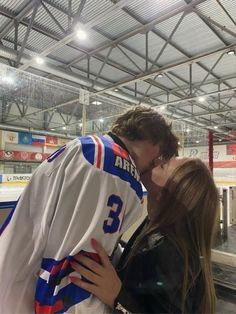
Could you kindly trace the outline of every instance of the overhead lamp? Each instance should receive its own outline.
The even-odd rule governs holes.
[[[165,107],[167,106],[164,105],[160,106],[161,111],[162,110],[165,110],[167,108]]]
[[[40,65],[44,64],[44,62],[45,62],[43,58],[38,56],[38,57],[35,58],[36,63]]]
[[[199,98],[198,96],[198,101],[200,102],[204,102],[206,98],[204,96],[200,96]]]
[[[163,76],[162,72],[161,74],[160,72],[157,76],[158,78],[162,78]]]
[[[105,119],[101,118],[98,120],[102,123],[105,121],[103,120]]]
[[[65,126],[63,126],[62,129],[65,130],[68,128]]]
[[[235,50],[231,49],[226,53],[229,55],[235,55]]]
[[[179,140],[178,143],[179,146],[181,144]]]
[[[223,140],[221,139],[217,140],[220,142]]]
[[[13,84],[14,82],[14,78],[10,76],[3,76],[2,79],[2,81],[8,84]]]
[[[218,129],[218,126],[214,126],[214,129]]]
[[[55,131],[55,129],[53,128],[49,129],[52,131]]]
[[[189,133],[190,131],[189,127],[188,129],[187,127],[186,132]]]
[[[196,140],[197,145],[200,141],[198,140]]]
[[[81,123],[79,123],[79,127],[82,128],[83,124]]]
[[[117,88],[115,88],[114,91],[117,92],[120,90]]]
[[[101,105],[103,103],[99,101],[93,101],[92,104],[95,105]]]
[[[87,35],[85,31],[81,29],[79,29],[76,33],[78,38],[82,40],[86,39]]]

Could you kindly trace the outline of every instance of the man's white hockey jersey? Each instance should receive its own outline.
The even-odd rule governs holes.
[[[97,260],[97,256],[90,245],[91,238],[97,239],[105,247],[107,254],[111,255],[119,237],[141,214],[142,189],[136,169],[129,154],[109,137],[99,137],[94,135],[73,140],[54,153],[38,167],[20,198],[15,208],[4,224],[0,238],[0,313],[63,313],[71,310],[77,313],[106,313],[106,307],[96,298],[84,290],[71,283],[68,275],[74,271],[70,265],[78,251]]]

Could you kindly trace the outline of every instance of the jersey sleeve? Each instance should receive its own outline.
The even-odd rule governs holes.
[[[0,234],[0,286],[0,312],[3,313],[23,312],[28,313],[28,309],[33,307],[36,280],[40,269],[43,252],[45,248],[47,236],[50,224],[53,217],[61,185],[63,184],[63,167],[60,167],[60,162],[67,148],[63,147],[53,154],[49,160],[42,163],[36,170],[26,188],[25,188],[16,205],[5,222]],[[28,291],[24,294],[24,292],[26,286]],[[20,299],[23,294],[24,300]]]

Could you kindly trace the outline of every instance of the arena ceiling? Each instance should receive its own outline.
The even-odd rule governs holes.
[[[1,114],[1,128],[10,128],[14,125],[41,130],[49,133],[53,130],[60,134],[65,134],[69,128],[71,135],[79,134],[83,110],[81,103],[81,89],[88,91],[87,118],[101,129],[101,119],[108,119],[132,104],[145,104],[155,107],[174,121],[184,123],[185,127],[197,130],[213,130],[216,140],[235,140],[236,118],[236,4],[234,0],[95,0],[0,0],[0,62],[17,69],[17,86],[4,79],[0,80]],[[33,75],[26,75],[22,70],[51,80],[41,80]],[[61,124],[66,125],[66,130],[61,129]],[[6,73],[14,73],[9,67]]]

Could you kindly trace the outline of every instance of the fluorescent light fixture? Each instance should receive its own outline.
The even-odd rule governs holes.
[[[218,129],[218,126],[214,126],[214,129]]]
[[[68,128],[65,126],[63,126],[62,129],[65,130]]]
[[[81,29],[79,29],[76,33],[78,38],[82,40],[86,39],[87,35],[86,32]]]
[[[35,58],[36,63],[40,65],[44,64],[44,62],[45,62],[43,58],[38,56],[38,57]]]
[[[179,146],[181,144],[179,140],[178,143]]]
[[[95,105],[101,105],[103,103],[99,101],[93,101],[92,104]]]
[[[157,76],[158,78],[162,78],[163,76],[162,72],[161,74],[160,72]]]
[[[163,104],[161,107],[160,105],[160,110],[165,110],[166,108],[165,104],[164,106]]]
[[[189,133],[190,131],[189,127],[188,129],[187,127],[186,132]]]
[[[81,123],[79,123],[79,127],[82,128],[83,124]]]
[[[102,123],[105,121],[103,120],[105,119],[101,118],[98,120]]]
[[[198,140],[196,140],[197,145],[200,141]]]
[[[55,131],[55,129],[53,128],[49,129],[52,131]]]
[[[199,98],[198,96],[198,101],[200,102],[204,102],[206,98],[204,96],[200,96]]]
[[[14,82],[14,78],[10,76],[3,76],[2,79],[2,81],[8,84],[13,84]]]
[[[235,54],[235,50],[231,49],[226,53],[229,55],[234,55]]]
[[[115,88],[114,91],[117,92],[120,90],[117,88]]]
[[[221,139],[217,140],[220,142],[223,140]]]

